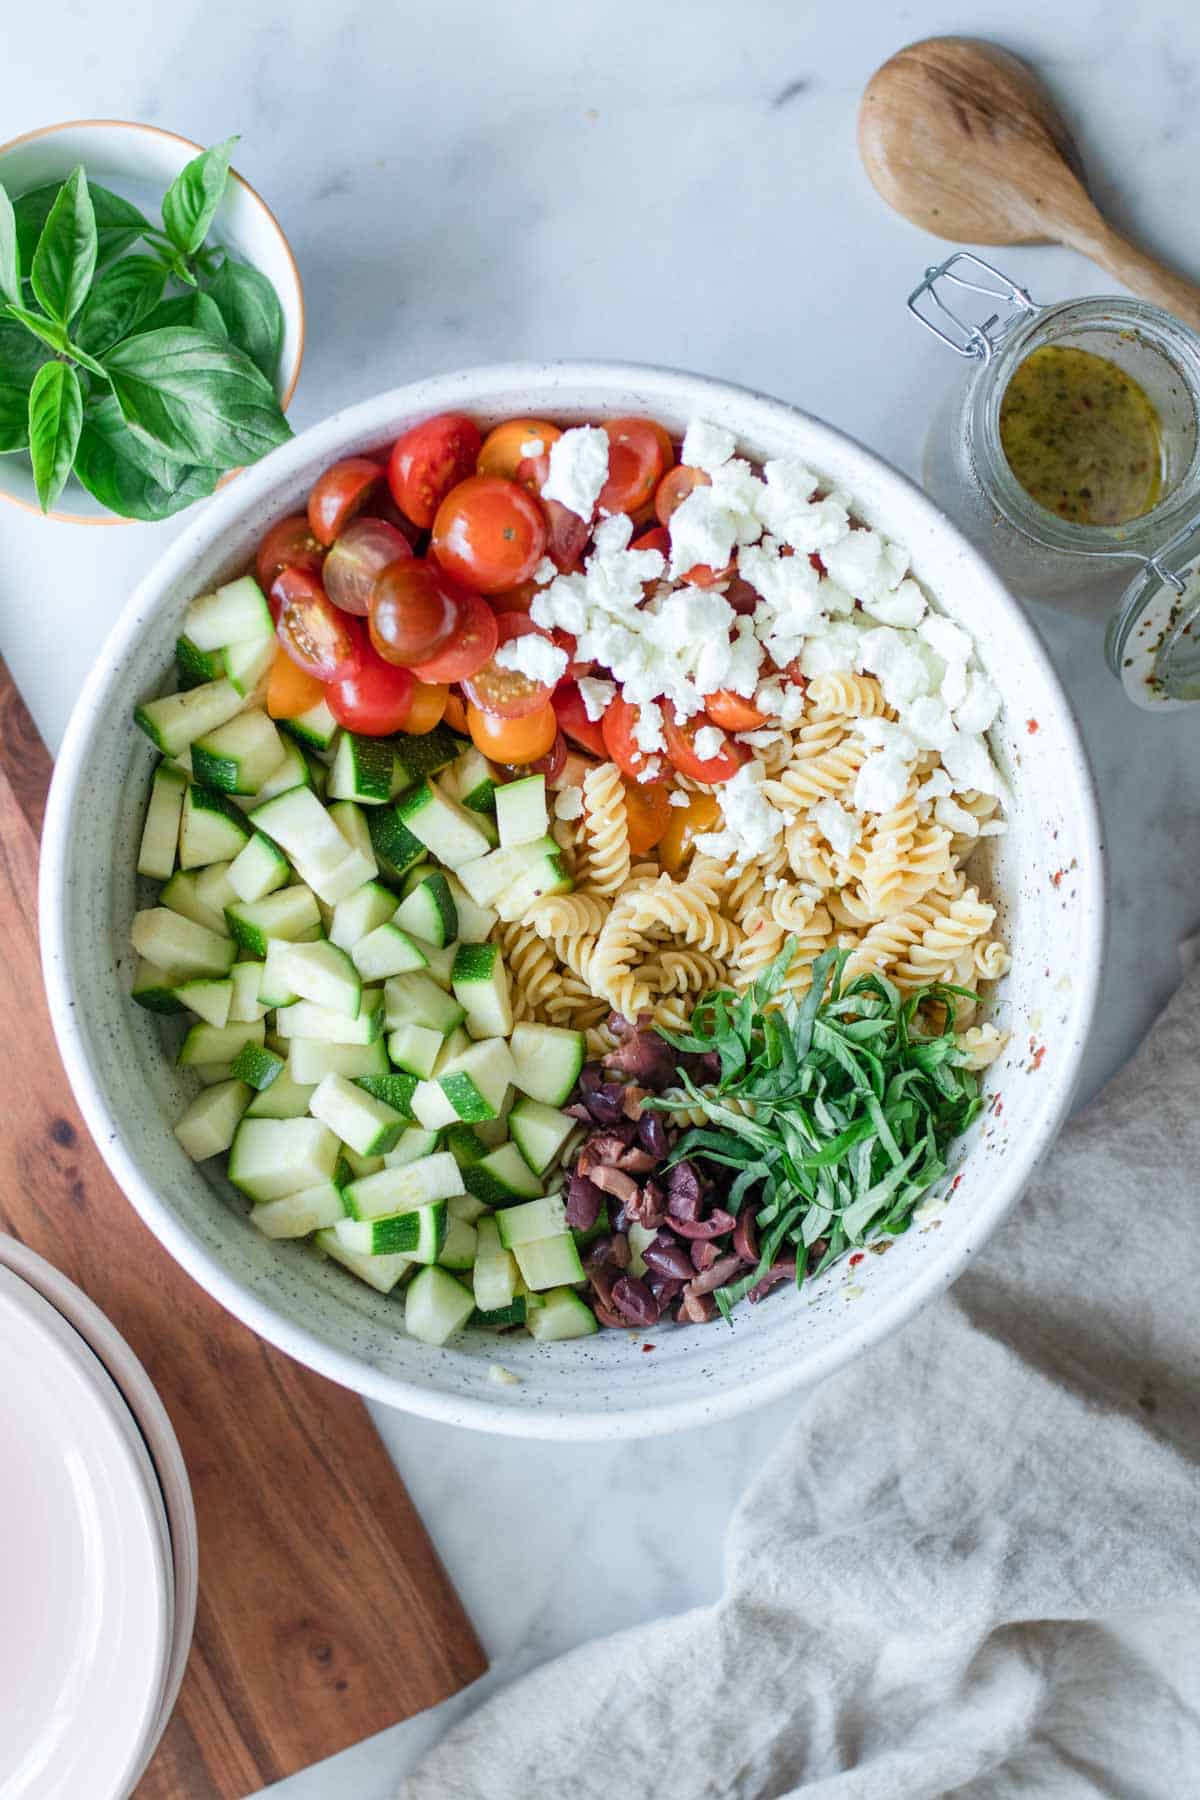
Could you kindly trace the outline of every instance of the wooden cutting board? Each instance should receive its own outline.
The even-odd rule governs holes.
[[[139,1800],[237,1800],[455,1694],[484,1671],[487,1659],[361,1401],[269,1347],[224,1312],[167,1256],[114,1184],[82,1125],[57,1054],[42,989],[36,932],[37,852],[51,763],[6,669],[0,661],[0,1095],[0,1227],[57,1265],[107,1313],[144,1363],[170,1415],[191,1475],[200,1541],[200,1593],[195,1638],[175,1716],[138,1791]]]

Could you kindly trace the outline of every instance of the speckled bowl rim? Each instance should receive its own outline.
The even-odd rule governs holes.
[[[58,759],[46,816],[41,867],[39,917],[44,975],[54,1030],[76,1100],[110,1171],[156,1238],[200,1286],[250,1329],[326,1377],[370,1399],[435,1421],[531,1439],[588,1440],[655,1435],[732,1417],[822,1380],[892,1334],[955,1280],[1013,1207],[1069,1111],[1098,998],[1105,934],[1105,871],[1096,788],[1074,711],[1036,631],[985,559],[913,482],[851,436],[779,399],[723,381],[656,366],[610,362],[492,364],[434,376],[373,397],[326,419],[275,451],[197,513],[127,601],[75,705]],[[806,459],[820,469],[823,455],[850,454],[970,566],[976,587],[998,611],[1057,704],[1058,724],[1072,749],[1079,805],[1077,890],[1081,930],[1073,969],[1075,1033],[1045,1077],[1052,1088],[1035,1131],[1009,1147],[990,1193],[974,1200],[970,1225],[919,1264],[900,1291],[851,1318],[830,1342],[808,1347],[796,1363],[739,1384],[733,1356],[729,1385],[710,1384],[702,1396],[606,1411],[549,1404],[523,1409],[444,1391],[391,1374],[328,1344],[319,1334],[286,1318],[237,1279],[187,1230],[128,1153],[104,1103],[70,988],[67,891],[70,817],[89,781],[89,743],[95,722],[111,707],[128,704],[114,673],[147,612],[209,544],[317,452],[333,461],[347,442],[386,434],[386,420],[407,414],[485,408],[487,394],[500,388],[563,386],[591,384],[639,387],[670,411],[702,414],[707,397],[765,409],[806,430]]]

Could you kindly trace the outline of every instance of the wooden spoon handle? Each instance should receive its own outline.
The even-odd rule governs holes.
[[[1194,330],[1200,333],[1200,285],[1176,274],[1113,228],[1098,213],[1073,223],[1070,232],[1062,231],[1063,240],[1096,263],[1141,298],[1166,310]]]

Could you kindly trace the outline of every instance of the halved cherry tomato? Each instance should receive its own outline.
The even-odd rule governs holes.
[[[719,690],[705,697],[705,710],[708,718],[716,725],[729,732],[744,732],[757,729],[766,723],[767,716],[749,701],[729,690]]]
[[[446,413],[422,422],[402,435],[394,445],[389,459],[387,475],[392,496],[405,515],[421,529],[431,528],[440,503],[453,486],[474,472],[483,439],[475,422],[464,414]]]
[[[635,857],[643,856],[658,844],[669,826],[671,810],[668,787],[659,783],[642,783],[626,780],[624,784],[626,800],[626,812],[630,853]]]
[[[452,730],[464,736],[468,734],[467,705],[459,692],[451,691],[448,695],[445,711],[443,716],[445,724]]]
[[[363,618],[367,615],[377,576],[392,562],[410,559],[413,553],[408,538],[394,526],[376,517],[360,517],[353,520],[332,546],[321,572],[327,595],[339,609]]]
[[[549,455],[544,453],[536,457],[523,459],[517,468],[514,479],[531,494],[538,496],[544,517],[546,533],[545,554],[549,556],[560,573],[566,573],[578,566],[591,534],[591,524],[556,500],[541,499],[541,491],[549,472]]]
[[[423,735],[434,729],[441,722],[446,710],[450,691],[446,684],[429,683],[415,679],[409,709],[404,721],[403,730],[409,735]]]
[[[432,527],[431,552],[440,565],[466,586],[484,594],[498,593],[527,579],[544,555],[547,535],[542,511],[535,500],[518,483],[497,476],[473,475],[458,483],[440,504]]]
[[[415,688],[414,678],[408,669],[395,666],[378,656],[369,642],[360,642],[357,653],[352,661],[326,689],[326,701],[336,720],[348,730],[371,736],[385,736],[406,728]]]
[[[461,620],[465,597],[434,563],[409,557],[393,561],[377,576],[370,606],[369,623],[371,640],[378,654],[389,662],[408,667],[424,664],[449,643]]]
[[[498,766],[506,779],[519,779],[525,775],[541,773],[545,778],[547,787],[552,787],[566,764],[568,753],[566,741],[559,731],[548,753],[529,764],[502,764]]]
[[[383,481],[384,471],[380,464],[366,457],[350,457],[335,463],[319,477],[309,495],[307,507],[309,525],[315,537],[324,545],[332,545],[354,516],[362,510],[371,494]]]
[[[459,682],[473,675],[489,661],[497,648],[498,634],[496,615],[486,601],[479,596],[462,589],[458,622],[449,640],[430,658],[412,667],[419,680],[431,683]]]
[[[508,420],[492,429],[484,440],[476,463],[476,472],[482,475],[495,475],[511,479],[515,477],[518,466],[526,458],[525,443],[540,439],[545,453],[562,434],[559,428],[545,421],[529,418]]]
[[[572,681],[565,681],[554,693],[552,704],[562,731],[574,741],[601,758],[607,756],[600,720],[593,721],[589,719],[578,687]]]
[[[546,754],[553,746],[558,728],[553,708],[548,704],[536,711],[521,716],[507,717],[484,711],[472,704],[467,707],[467,724],[472,741],[484,755],[495,761],[524,765]]]
[[[639,709],[618,695],[608,706],[601,723],[602,739],[606,753],[617,765],[622,774],[638,782],[651,760],[650,756],[639,749],[633,734],[639,715]],[[664,778],[661,773],[652,779],[659,781]]]
[[[692,466],[680,464],[670,469],[663,478],[656,489],[654,498],[655,512],[661,525],[668,525],[671,515],[696,486],[711,486],[711,479],[706,472]]]
[[[675,723],[668,709],[664,719],[664,731],[669,759],[679,772],[708,785],[717,785],[731,778],[750,757],[751,750],[731,739],[726,739],[717,755],[701,758],[693,747],[696,733],[712,722],[703,713],[695,715],[682,724]]]
[[[266,710],[272,719],[293,719],[308,711],[323,698],[324,687],[321,681],[301,669],[280,647],[269,672],[266,698]]]
[[[654,525],[637,532],[631,541],[630,549],[640,551],[657,550],[666,557],[670,552],[670,540],[668,531],[662,525]]]
[[[695,564],[680,577],[682,581],[701,588],[709,588],[731,579],[736,569],[736,562],[732,561],[720,569],[714,570],[709,564]]]
[[[295,567],[314,574],[320,573],[325,553],[323,547],[314,535],[306,515],[299,514],[284,518],[271,527],[263,538],[256,555],[256,571],[259,584],[265,593],[269,591],[280,572],[286,567]]]
[[[474,707],[502,718],[519,718],[540,710],[550,704],[551,686],[499,665],[493,657],[462,683],[465,696]],[[496,616],[498,645],[502,645],[516,637],[535,633],[551,642],[550,634],[538,628],[528,616],[518,613],[507,613]],[[501,760],[521,760],[516,757]]]
[[[736,570],[731,577],[725,592],[725,599],[735,613],[744,616],[752,616],[760,603],[760,597],[757,592]]]
[[[323,682],[331,680],[355,655],[356,643],[348,616],[339,612],[329,601],[320,583],[312,573],[295,568],[284,568],[272,584],[271,597],[278,607],[276,634],[285,652],[306,673]]]
[[[718,829],[722,813],[716,796],[704,793],[693,793],[688,795],[686,807],[670,806],[671,816],[666,830],[657,847],[660,864],[670,874],[677,875],[693,852],[694,841],[697,836]]]
[[[534,597],[539,590],[538,585],[530,578],[512,588],[488,597],[491,605],[499,612],[513,612],[528,613]]]
[[[602,428],[609,439],[609,474],[597,500],[599,508],[610,513],[636,513],[651,501],[671,459],[670,441],[664,429],[653,421],[637,416],[604,421]]]

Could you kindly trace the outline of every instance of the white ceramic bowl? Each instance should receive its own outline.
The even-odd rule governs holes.
[[[82,120],[43,127],[0,146],[0,180],[12,199],[53,181],[62,182],[80,162],[92,178],[137,205],[156,224],[162,194],[187,163],[205,147],[155,126],[120,120]],[[241,175],[233,170],[212,229],[213,240],[228,247],[271,280],[284,312],[284,337],[275,384],[282,408],[287,409],[298,381],[304,346],[305,314],[301,278],[284,231],[266,203]],[[110,525],[130,523],[110,513],[72,476],[48,516],[61,522]],[[0,496],[41,515],[31,471],[24,456],[0,456]]]
[[[696,376],[624,365],[511,365],[442,376],[383,395],[331,418],[273,454],[200,511],[127,604],[77,704],[58,762],[46,823],[41,874],[41,941],[52,1016],[77,1100],[110,1168],[152,1231],[205,1288],[253,1329],[322,1373],[370,1397],[439,1420],[520,1435],[583,1438],[652,1434],[730,1415],[823,1377],[894,1330],[956,1277],[1010,1208],[1065,1115],[1094,1008],[1103,940],[1103,871],[1097,812],[1084,752],[1067,700],[1031,627],[984,560],[910,482],[840,432],[779,402]],[[188,1090],[166,1054],[159,1024],[130,1003],[129,923],[136,904],[134,868],[153,755],[128,718],[134,702],[163,688],[187,601],[244,567],[266,525],[297,507],[315,476],[334,458],[383,445],[412,422],[445,409],[464,409],[484,422],[522,413],[572,421],[643,412],[679,431],[696,414],[731,428],[750,457],[793,455],[854,497],[860,517],[909,548],[915,572],[940,606],[968,629],[1007,702],[993,742],[1012,789],[1008,835],[987,841],[994,867],[983,872],[1015,955],[999,1014],[1014,1035],[987,1083],[1000,1098],[967,1138],[952,1199],[879,1256],[833,1270],[802,1297],[783,1292],[725,1325],[655,1331],[650,1355],[635,1334],[613,1332],[554,1346],[475,1333],[434,1350],[403,1335],[396,1306],[300,1246],[269,1244],[245,1220],[245,1205],[215,1169],[190,1164],[170,1131]],[[498,1386],[488,1374],[496,1362],[520,1374],[519,1386]]]

